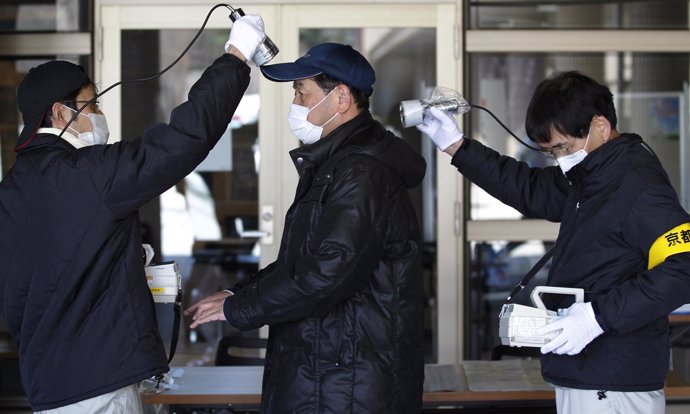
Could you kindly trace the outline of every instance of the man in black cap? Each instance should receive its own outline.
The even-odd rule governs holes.
[[[193,327],[213,320],[225,320],[239,329],[253,329],[267,324],[270,328],[264,374],[261,408],[262,413],[419,413],[422,407],[423,367],[423,298],[420,237],[417,220],[407,190],[422,181],[426,166],[422,157],[372,118],[368,108],[375,76],[373,68],[361,54],[348,45],[326,43],[315,46],[296,62],[263,66],[262,73],[272,81],[292,81],[295,95],[288,117],[291,130],[306,145],[290,152],[300,177],[295,199],[287,214],[278,259],[255,276],[199,302],[185,312],[194,318]]]
[[[105,146],[108,126],[95,100],[95,88],[81,67],[65,61],[51,61],[31,69],[18,88],[18,105],[26,123],[16,145],[17,161],[0,186],[0,309],[19,348],[21,381],[34,411],[56,413],[142,413],[137,382],[168,370],[164,346],[157,331],[153,302],[144,273],[138,208],[180,181],[202,161],[224,133],[248,85],[250,71],[245,57],[252,57],[264,35],[261,17],[248,15],[234,22],[225,53],[208,68],[189,92],[189,100],[173,110],[169,124],[160,123],[145,131],[142,137]]]
[[[108,129],[104,116],[98,107],[97,101],[89,102],[95,95],[95,87],[82,68],[66,61],[51,61],[31,69],[19,88],[17,96],[18,104],[24,120],[24,126],[14,151],[20,152],[31,145],[41,127],[46,128],[40,133],[52,133],[55,140],[69,122],[78,108],[88,103],[78,116],[69,125],[63,138],[78,148],[95,144],[106,144],[108,136]],[[90,121],[92,130],[85,131]]]

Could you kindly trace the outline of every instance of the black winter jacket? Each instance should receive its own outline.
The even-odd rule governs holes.
[[[530,168],[525,164],[503,156],[475,141],[467,140],[451,161],[465,176],[505,203],[514,207],[528,218],[541,218],[561,223],[547,284],[551,286],[578,287],[586,291],[585,301],[592,301],[597,318],[605,332],[589,344],[580,354],[572,356],[549,353],[541,357],[544,380],[556,385],[570,388],[621,391],[648,391],[662,389],[669,364],[668,313],[690,300],[690,235],[673,229],[686,229],[690,218],[681,206],[666,174],[658,159],[636,134],[623,134],[594,151],[564,176],[558,167]],[[658,264],[650,263],[650,250],[656,241],[661,242],[663,251],[671,243],[671,254]],[[563,296],[550,295],[544,298],[549,309],[569,307]]]
[[[300,177],[294,203],[287,213],[278,259],[248,281],[235,287],[235,295],[226,299],[224,309],[226,317],[231,325],[244,329],[270,325],[261,408],[262,413],[420,413],[423,381],[423,299],[420,238],[417,219],[406,190],[420,183],[425,173],[425,160],[364,112],[314,144],[290,152]]]
[[[144,275],[138,208],[182,179],[202,161],[224,132],[249,82],[249,67],[234,56],[224,55],[208,68],[189,92],[189,100],[172,111],[169,124],[158,124],[133,141],[77,149],[56,135],[39,134],[19,152],[16,163],[0,185],[0,300],[2,313],[19,348],[22,383],[34,411],[60,407],[115,390],[168,370],[164,346],[157,331],[153,301]]]

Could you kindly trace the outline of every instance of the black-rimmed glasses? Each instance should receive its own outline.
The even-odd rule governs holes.
[[[539,150],[540,153],[548,157],[555,159],[570,154],[573,147],[577,144],[578,140],[576,138],[571,144],[564,147],[548,149],[543,149]]]

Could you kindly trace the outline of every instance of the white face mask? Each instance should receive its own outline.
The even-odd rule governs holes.
[[[316,126],[307,120],[308,114],[324,101],[335,89],[333,89],[320,101],[310,109],[293,103],[290,108],[288,115],[288,122],[292,132],[303,144],[308,145],[313,143],[319,140],[323,132],[323,127],[333,120],[338,115],[337,111],[330,119],[320,126]]]
[[[105,115],[94,113],[84,114],[80,112],[79,114],[87,117],[90,121],[92,125],[92,131],[82,132],[81,133],[70,127],[67,128],[77,133],[77,138],[89,145],[97,145],[106,144],[109,136],[109,131]],[[76,113],[75,109],[65,106],[67,108]]]
[[[588,154],[585,149],[590,135],[590,133],[588,132],[584,147],[576,152],[560,157],[556,159],[564,175],[565,174],[576,165],[586,158]]]

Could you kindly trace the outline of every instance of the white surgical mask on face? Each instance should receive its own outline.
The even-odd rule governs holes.
[[[586,139],[585,144],[582,149],[570,154],[560,157],[556,159],[564,175],[565,174],[576,165],[586,158],[588,154],[585,149],[590,135],[591,129],[590,127],[590,132],[588,132]]]
[[[288,123],[293,134],[305,145],[311,144],[319,140],[323,132],[323,127],[333,120],[338,115],[337,111],[330,119],[320,126],[315,125],[307,120],[308,114],[324,101],[335,89],[333,89],[320,101],[310,109],[293,103],[290,108],[288,115]]]
[[[109,136],[109,131],[105,115],[94,113],[84,114],[80,112],[79,114],[87,117],[90,121],[92,125],[92,131],[82,132],[81,133],[70,127],[67,128],[77,133],[77,138],[83,141],[88,145],[95,145],[106,144]],[[67,108],[76,113],[75,109],[65,106]]]

